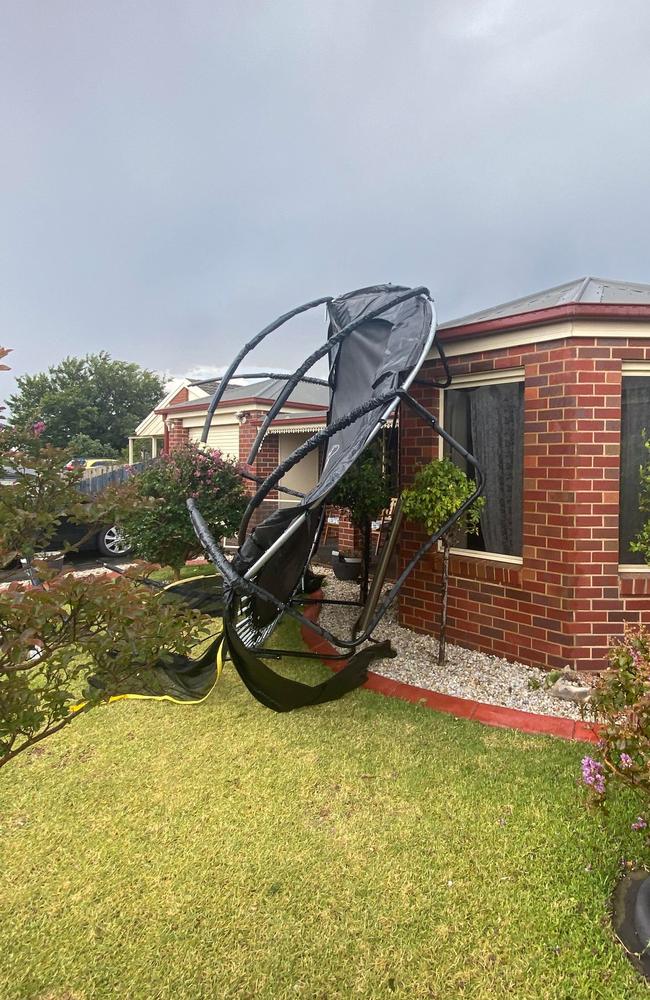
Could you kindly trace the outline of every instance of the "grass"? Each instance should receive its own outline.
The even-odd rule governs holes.
[[[606,905],[623,856],[632,858],[636,843],[629,831],[630,799],[619,795],[606,818],[586,814],[576,779],[584,746],[480,726],[363,691],[312,710],[278,716],[256,704],[229,667],[211,700],[193,708],[153,702],[122,702],[96,710],[0,773],[0,899],[0,996],[5,1000],[265,998],[478,998],[635,1000],[647,994],[610,932]],[[320,664],[294,667],[300,676],[325,677]],[[299,643],[294,625],[286,625],[277,644]]]

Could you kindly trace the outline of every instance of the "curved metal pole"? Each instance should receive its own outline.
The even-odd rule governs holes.
[[[244,345],[226,371],[218,388],[209,405],[201,437],[201,442],[206,443],[213,415],[224,394],[230,380],[241,362],[260,342],[290,319],[303,312],[332,301],[333,297],[329,296],[314,300],[297,307],[281,316],[266,327]]]
[[[430,300],[429,290],[423,286],[396,295],[392,300],[347,324],[336,334],[309,356],[290,378],[270,409],[261,425],[246,462],[252,464],[270,424],[295,388],[309,369],[322,357],[362,324],[377,318],[390,309],[410,299],[423,294]]]
[[[403,389],[397,391],[398,396],[432,427],[455,450],[471,464],[476,473],[476,490],[446,522],[423,543],[401,573],[384,599],[379,605],[373,618],[363,633],[348,641],[336,636],[300,613],[248,579],[241,576],[232,566],[211,533],[192,497],[186,501],[193,527],[197,537],[230,588],[236,591],[259,597],[275,606],[319,635],[326,638],[340,648],[355,649],[369,639],[380,621],[397,596],[406,579],[421,559],[445,532],[449,530],[482,492],[484,484],[484,476],[476,459],[441,427],[436,418]],[[282,543],[284,536],[277,541]]]

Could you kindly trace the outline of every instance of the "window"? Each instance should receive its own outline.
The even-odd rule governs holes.
[[[644,564],[643,554],[630,552],[630,543],[639,532],[646,517],[639,509],[639,467],[648,459],[648,453],[643,444],[643,434],[644,430],[650,435],[650,372],[646,375],[636,375],[624,376],[622,382],[621,457],[620,501],[619,512],[619,560],[621,564]]]
[[[483,378],[465,382],[444,392],[443,409],[443,427],[477,459],[485,474],[485,491],[486,503],[482,513],[479,536],[470,535],[456,543],[457,547],[520,558],[522,550],[524,388],[522,375],[516,372],[502,375],[504,381],[488,383]],[[472,471],[463,458],[445,445],[444,452],[470,476]]]

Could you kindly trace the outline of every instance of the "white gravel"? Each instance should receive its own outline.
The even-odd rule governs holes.
[[[447,643],[447,663],[443,668],[437,665],[438,642],[435,637],[416,633],[397,624],[394,605],[388,612],[374,633],[376,639],[389,639],[399,655],[395,659],[376,660],[371,666],[372,672],[424,688],[459,697],[540,714],[575,719],[581,719],[580,708],[575,704],[552,697],[544,686],[546,671],[495,656]],[[360,609],[352,607],[322,605],[320,623],[335,635],[347,637]],[[358,599],[359,584],[336,580],[330,567],[318,566],[314,570],[327,576],[324,588],[326,599]],[[536,689],[531,688],[530,681],[543,685]]]

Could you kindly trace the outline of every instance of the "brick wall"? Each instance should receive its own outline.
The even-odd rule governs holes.
[[[525,367],[523,542],[521,566],[469,556],[452,556],[449,601],[449,637],[452,642],[554,669],[569,663],[577,669],[602,669],[609,636],[622,634],[624,621],[650,621],[649,583],[643,578],[618,577],[618,502],[622,360],[650,360],[650,339],[608,339],[605,335],[592,339],[574,338],[453,357],[453,343],[446,344],[452,376]],[[439,618],[440,558],[430,553],[410,577],[400,598],[400,621],[418,631],[435,632]],[[438,441],[421,421],[401,409],[401,471],[403,484],[410,482],[417,468],[438,455]],[[406,525],[399,551],[402,566],[425,537],[412,523]],[[415,385],[414,393],[434,414],[438,407],[438,391]]]
[[[187,444],[189,440],[189,429],[183,426],[182,418],[173,418],[167,420],[168,434],[168,448],[170,452],[177,448]]]

